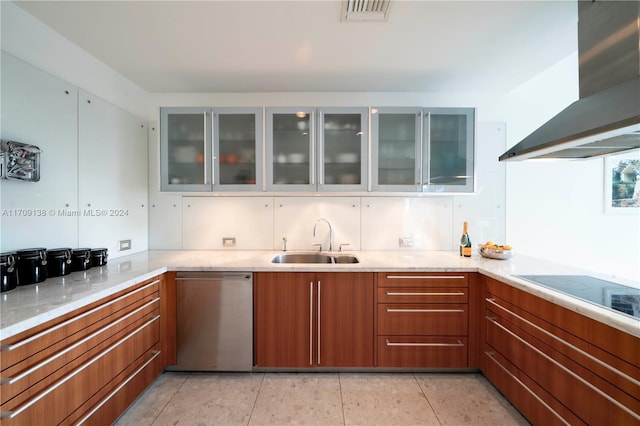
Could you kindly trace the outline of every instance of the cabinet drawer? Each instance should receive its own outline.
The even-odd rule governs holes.
[[[531,423],[552,426],[563,426],[570,425],[575,426],[586,425],[579,418],[523,373],[501,356],[493,351],[489,346],[484,354],[485,364],[484,374],[497,388]]]
[[[131,366],[114,378],[111,382],[92,397],[65,420],[63,424],[76,425],[111,425],[127,408],[155,379],[163,371],[162,356],[157,346],[131,364]]]
[[[16,400],[11,404],[18,404],[45,389],[70,371],[78,367],[152,318],[159,315],[159,300],[155,298],[137,308],[123,317],[109,324],[86,337],[64,348],[42,361],[34,365],[24,365],[20,362],[2,372],[1,388],[2,392],[2,405],[17,396]]]
[[[378,304],[378,335],[402,335],[406,336],[421,335],[435,335],[440,336],[444,335],[467,336],[468,318],[467,305],[461,304]]]
[[[378,367],[405,367],[428,368],[464,368],[468,366],[467,360],[468,350],[466,337],[456,337],[436,336],[432,337],[416,336],[377,336]]]
[[[9,367],[21,362],[33,365],[48,357],[52,354],[89,335],[120,316],[124,316],[129,312],[149,300],[159,297],[159,280],[150,280],[133,290],[127,290],[112,298],[94,303],[85,310],[74,312],[23,333],[2,341],[0,347],[0,363],[2,372]]]
[[[450,287],[468,287],[468,273],[444,273],[377,273],[377,283],[378,287],[441,287],[445,288]]]
[[[99,391],[105,384],[110,382],[114,376],[119,374],[131,365],[131,360],[137,359],[159,342],[159,316],[156,316],[60,379],[29,399],[18,404],[14,404],[15,399],[4,405],[2,409],[2,425],[24,425],[57,424],[64,420],[75,409],[85,403],[88,397]]]
[[[527,375],[540,386],[553,395],[587,424],[613,424],[618,425],[635,424],[640,422],[640,401],[637,393],[630,395],[577,363],[572,359],[563,355],[517,327],[505,319],[498,317],[488,317],[487,322],[487,343],[520,370],[527,371]]]
[[[378,303],[468,303],[468,293],[467,288],[444,288],[436,287],[423,289],[419,288],[409,288],[401,287],[395,288],[388,287],[377,289],[378,299]]]

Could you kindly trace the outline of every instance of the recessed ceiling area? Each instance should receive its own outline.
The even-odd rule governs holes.
[[[344,22],[341,18],[343,3],[336,0],[310,1],[221,1],[128,1],[18,1],[17,5],[148,92],[281,92],[285,91],[442,92],[481,92],[508,91],[577,51],[577,1],[464,1],[392,0],[386,20],[379,22]]]

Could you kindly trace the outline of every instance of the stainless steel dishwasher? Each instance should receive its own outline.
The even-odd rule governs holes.
[[[252,273],[238,272],[178,272],[176,276],[177,294],[177,365],[168,369],[176,371],[250,371],[253,366],[253,318]]]

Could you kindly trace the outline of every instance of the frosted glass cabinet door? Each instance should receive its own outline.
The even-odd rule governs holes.
[[[421,191],[421,108],[387,107],[389,108],[375,107],[372,111],[372,190],[377,191],[414,192]]]
[[[326,191],[363,191],[367,190],[368,126],[368,108],[320,108],[318,124],[319,146],[319,189]]]
[[[303,108],[275,107],[266,109],[266,153],[267,175],[267,189],[273,191],[314,191],[316,187],[315,140],[314,126],[315,120],[315,108]]]
[[[213,108],[214,159],[213,164],[213,190],[232,190],[237,191],[262,190],[262,108]]]
[[[423,192],[473,192],[475,187],[474,182],[474,150],[475,128],[475,112],[473,108],[431,108],[423,110],[424,122],[423,188]]]
[[[211,191],[211,109],[207,108],[161,108],[161,191]]]

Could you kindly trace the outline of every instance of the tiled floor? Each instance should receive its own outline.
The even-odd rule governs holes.
[[[342,425],[528,425],[527,421],[479,374],[395,373],[163,373],[117,421],[116,426],[134,425]]]

